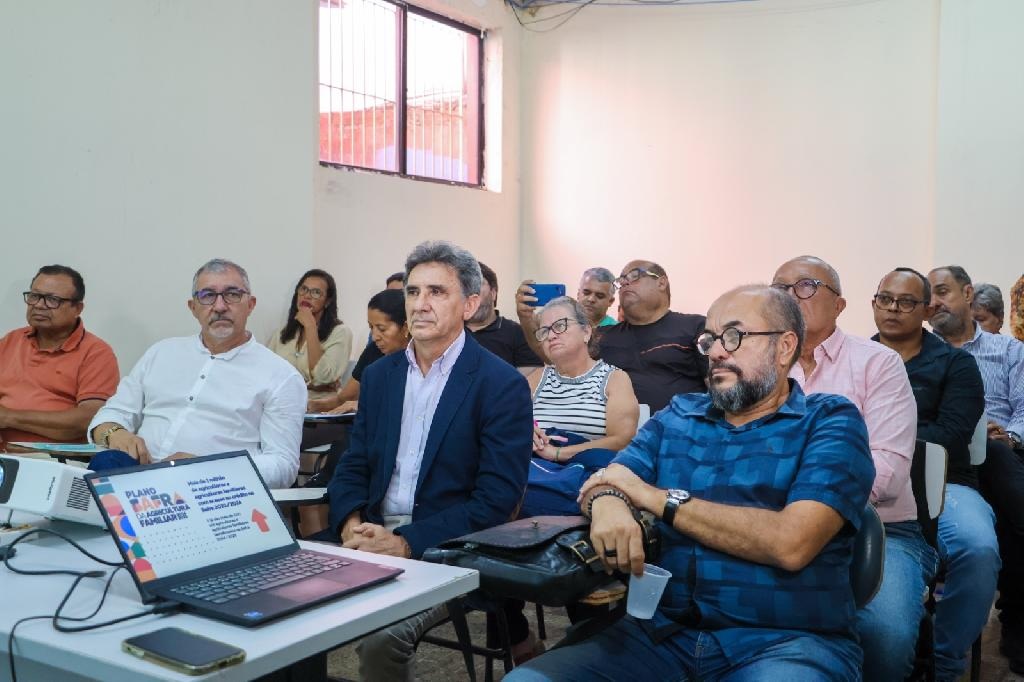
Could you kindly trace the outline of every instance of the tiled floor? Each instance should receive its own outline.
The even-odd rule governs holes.
[[[468,678],[460,653],[425,644],[420,647],[417,656],[417,678],[426,682],[454,682]],[[1024,677],[1010,672],[1006,660],[998,653],[999,637],[998,621],[993,610],[989,624],[983,634],[981,678],[982,682],[1024,682]],[[330,675],[354,681],[359,677],[354,647],[349,645],[331,654],[329,661]],[[548,629],[548,641],[553,642],[560,638],[568,622],[562,609],[546,609],[545,621]],[[470,624],[474,642],[483,641],[484,622],[482,614],[470,614]],[[484,667],[478,656],[477,671],[478,679],[483,681]],[[437,632],[454,639],[450,626],[446,626]],[[495,666],[495,679],[501,679],[501,663]],[[531,627],[535,627],[532,609],[528,608],[527,613],[531,621]],[[962,680],[969,679],[966,674]]]

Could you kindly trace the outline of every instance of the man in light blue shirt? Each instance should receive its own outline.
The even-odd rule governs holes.
[[[930,320],[934,331],[952,345],[963,349],[974,355],[984,382],[988,436],[986,459],[979,469],[981,491],[996,512],[998,538],[1003,567],[999,579],[1000,597],[997,602],[1002,626],[1001,652],[1010,659],[1009,666],[1013,672],[1024,673],[1024,465],[1022,443],[1024,436],[1024,344],[1009,336],[991,334],[982,330],[973,319],[971,308],[974,293],[970,277],[961,266],[951,265],[933,269],[928,276],[935,309]]]

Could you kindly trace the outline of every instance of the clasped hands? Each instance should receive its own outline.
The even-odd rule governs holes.
[[[405,539],[380,525],[361,521],[357,511],[345,523],[342,528],[341,538],[343,547],[378,554],[394,556],[405,558],[411,558],[411,548]]]
[[[604,495],[595,499],[591,507],[592,516],[590,534],[593,545],[609,574],[616,570],[642,576],[645,558],[641,528],[628,506],[618,497],[611,495]],[[624,494],[637,509],[652,511],[658,508],[658,498],[663,508],[665,492],[646,483],[624,465],[612,464],[590,476],[583,486],[577,501],[584,505],[592,495],[606,489],[613,488]]]

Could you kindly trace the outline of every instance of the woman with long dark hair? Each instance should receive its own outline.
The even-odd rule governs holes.
[[[339,381],[349,362],[352,344],[352,333],[337,317],[337,289],[334,278],[322,269],[311,269],[302,276],[296,285],[290,305],[287,322],[284,327],[271,338],[268,347],[289,362],[302,374],[312,397],[337,392]]]
[[[382,357],[405,349],[410,339],[406,318],[404,294],[401,290],[386,289],[373,296],[368,302],[367,317],[371,338],[354,368],[350,379],[341,390],[334,394],[310,401],[307,409],[311,412],[321,412],[342,413],[356,410],[359,391],[359,384],[363,370],[371,363]]]

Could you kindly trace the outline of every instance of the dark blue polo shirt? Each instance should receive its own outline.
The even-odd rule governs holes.
[[[836,510],[848,523],[803,570],[792,572],[746,560],[709,548],[661,523],[664,550],[658,563],[673,574],[649,631],[656,640],[678,630],[680,621],[694,628],[713,632],[729,659],[742,654],[749,648],[751,635],[762,634],[766,644],[792,636],[792,630],[853,637],[855,606],[848,576],[854,537],[875,476],[866,427],[858,410],[848,399],[830,394],[805,395],[793,380],[789,380],[791,393],[785,404],[775,413],[739,427],[732,427],[706,394],[678,394],[640,430],[635,439],[615,459],[658,488],[685,488],[696,498],[717,503],[776,510],[798,500],[816,500]]]

